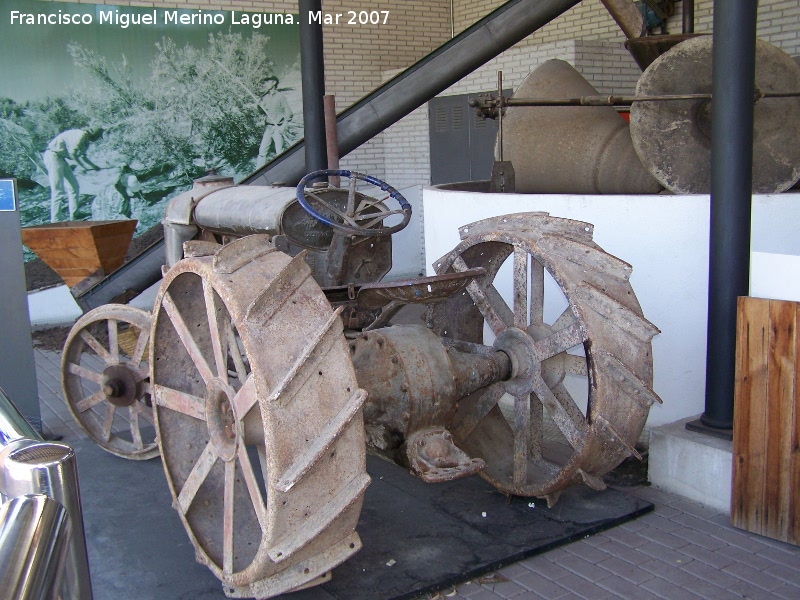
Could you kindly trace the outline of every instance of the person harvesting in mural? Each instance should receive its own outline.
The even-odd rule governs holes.
[[[96,170],[100,168],[89,160],[86,154],[90,142],[96,141],[102,134],[103,130],[99,128],[92,129],[71,129],[61,132],[51,140],[42,156],[47,172],[50,189],[51,201],[50,221],[55,222],[63,219],[62,205],[67,202],[69,220],[73,220],[76,212],[80,195],[80,187],[68,159],[86,171]]]
[[[110,220],[130,219],[133,215],[134,205],[136,201],[146,205],[146,201],[141,194],[142,185],[137,175],[126,163],[119,169],[109,169],[114,175],[107,184],[99,190],[92,203],[91,208],[92,219],[97,221]]]
[[[283,93],[278,90],[278,78],[274,76],[269,76],[264,78],[259,87],[261,95],[258,105],[266,116],[266,125],[259,148],[256,164],[260,165],[265,163],[270,149],[274,149],[273,156],[281,153],[285,148],[285,141],[288,136],[291,140],[292,134],[289,130],[294,114]]]

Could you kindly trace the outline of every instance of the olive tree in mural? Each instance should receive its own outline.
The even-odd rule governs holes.
[[[190,186],[192,180],[212,170],[234,176],[246,174],[295,142],[300,134],[302,117],[292,113],[293,96],[300,93],[290,84],[300,79],[297,64],[277,74],[271,59],[266,35],[210,34],[206,47],[179,46],[167,37],[159,42],[145,81],[133,79],[125,58],[111,65],[105,56],[76,43],[67,47],[76,65],[90,74],[94,86],[58,97],[22,103],[0,98],[0,175],[19,178],[23,225],[62,220],[138,218],[140,232],[160,222],[168,198]]]

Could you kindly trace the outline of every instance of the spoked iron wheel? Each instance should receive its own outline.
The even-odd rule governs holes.
[[[602,477],[628,456],[637,454],[635,447],[652,403],[660,400],[652,389],[651,339],[659,330],[645,319],[629,282],[631,266],[608,254],[592,242],[591,224],[550,217],[544,213],[527,213],[487,219],[461,228],[462,243],[435,264],[438,274],[482,267],[488,272],[484,280],[472,282],[465,292],[435,307],[432,318],[436,334],[475,343],[491,343],[512,359],[512,377],[460,401],[452,432],[459,446],[472,456],[482,458],[487,465],[482,475],[504,493],[545,497],[553,504],[562,489],[581,481],[596,489],[604,489]]]
[[[71,414],[83,430],[102,448],[120,457],[137,460],[149,459],[158,455],[150,396],[147,348],[150,334],[150,313],[125,305],[110,304],[96,308],[82,316],[75,324],[68,335],[62,355],[61,374],[64,397]]]
[[[223,583],[230,597],[269,597],[318,580],[361,547],[355,529],[368,479],[365,469],[365,449],[361,408],[366,394],[358,388],[340,320],[313,279],[302,255],[292,259],[269,246],[266,236],[251,236],[222,247],[214,256],[193,257],[180,261],[166,275],[156,301],[153,318],[151,375],[159,443],[174,505],[196,550],[197,560],[208,566]]]

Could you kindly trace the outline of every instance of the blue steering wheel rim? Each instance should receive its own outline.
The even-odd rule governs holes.
[[[412,213],[412,207],[400,192],[387,183],[372,176],[348,170],[334,169],[325,169],[309,173],[302,178],[296,188],[296,197],[298,202],[307,213],[320,222],[333,228],[349,234],[362,236],[389,235],[399,231],[407,226]],[[315,210],[305,197],[305,188],[310,182],[329,176],[336,176],[362,180],[388,193],[390,197],[397,201],[404,215],[403,221],[397,225],[388,228],[368,229],[353,227],[336,222]]]

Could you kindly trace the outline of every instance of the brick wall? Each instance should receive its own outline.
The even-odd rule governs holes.
[[[800,56],[800,4],[795,0],[760,0],[758,8],[757,34],[759,38],[769,42],[793,56]],[[695,0],[695,31],[710,33],[713,27],[713,0]],[[670,32],[681,32],[681,8],[679,3],[677,12],[669,21]]]
[[[585,0],[523,41],[520,45],[528,45],[572,39],[601,40],[624,42],[624,36],[599,0]],[[779,47],[792,56],[800,55],[800,6],[796,0],[760,0],[758,11],[757,36]],[[454,0],[454,19],[456,33],[463,30],[502,4],[503,0]],[[695,0],[695,31],[711,33],[713,14],[713,0]],[[682,2],[677,2],[675,15],[668,20],[668,33],[680,33],[682,28]]]

